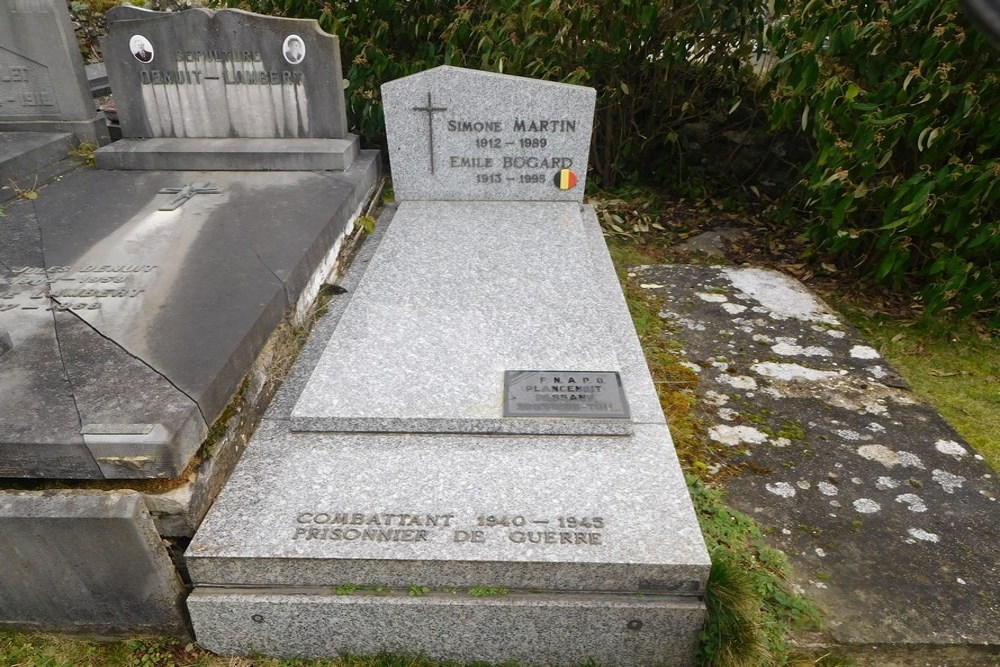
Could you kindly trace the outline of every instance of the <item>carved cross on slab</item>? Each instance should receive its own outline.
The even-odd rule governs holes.
[[[176,196],[169,202],[157,210],[163,211],[169,211],[177,209],[181,206],[189,199],[198,194],[218,194],[222,192],[219,189],[212,187],[210,183],[204,182],[191,182],[179,188],[164,188],[159,191],[159,194],[175,194]]]
[[[432,175],[435,171],[434,158],[433,120],[433,114],[436,112],[442,112],[448,109],[444,107],[434,107],[431,100],[431,93],[428,91],[427,100],[427,107],[413,107],[413,111],[422,111],[427,113],[428,121],[429,146],[430,156],[430,169]]]

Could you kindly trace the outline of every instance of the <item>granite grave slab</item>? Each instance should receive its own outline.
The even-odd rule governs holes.
[[[384,215],[350,279],[345,301],[323,320],[185,555],[195,588],[187,603],[199,642],[217,652],[299,656],[418,651],[439,659],[567,665],[593,658],[606,665],[689,664],[704,615],[703,595],[710,562],[656,395],[593,209],[581,204],[594,91],[450,68],[439,68],[386,86],[408,94],[384,97],[390,125],[402,116],[424,114],[409,134],[390,134],[390,156],[406,152],[406,143],[424,146],[423,154],[400,158],[399,204]],[[563,155],[581,156],[538,180],[483,182],[483,198],[450,195],[469,184],[436,165],[431,174],[427,149],[439,135],[438,103],[460,118],[482,119],[472,90],[491,91],[478,105],[529,120],[554,108],[570,108],[581,134],[556,145]],[[503,120],[488,131],[500,144],[475,144],[477,128],[466,134],[464,149],[502,158],[505,143],[535,132]],[[505,416],[505,403],[529,411],[529,416]],[[604,399],[600,391],[620,382],[621,393]],[[309,631],[320,619],[332,632]],[[418,160],[427,171],[406,173]]]
[[[618,331],[602,308],[606,295],[593,278],[597,273],[579,203],[439,202],[404,201],[358,292],[291,416],[295,430],[499,433],[628,433],[633,421],[595,411],[585,418],[557,416],[548,410],[527,418],[504,418],[504,373],[509,369],[559,370],[547,384],[550,402],[541,405],[559,411],[581,396],[575,389],[588,371],[623,372],[612,341]],[[637,421],[663,421],[658,406],[635,405]]]
[[[96,153],[99,167],[113,169],[177,169],[266,170],[347,169],[358,152],[358,137],[348,132],[338,37],[323,32],[315,20],[277,18],[231,9],[214,11],[198,8],[178,13],[158,12],[124,5],[107,11],[109,35],[101,41],[108,78],[115,97],[123,139]]]

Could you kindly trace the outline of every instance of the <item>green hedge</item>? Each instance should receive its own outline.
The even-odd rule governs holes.
[[[324,29],[340,36],[348,81],[349,115],[369,145],[385,147],[379,87],[382,83],[435,66],[447,64],[591,86],[599,91],[591,163],[596,181],[608,187],[628,176],[667,174],[678,159],[678,128],[716,108],[728,109],[745,76],[740,67],[762,25],[762,0],[668,0],[660,3],[643,0],[474,0],[459,2],[429,0],[228,0],[230,5],[265,14],[317,18]]]
[[[808,232],[818,251],[847,269],[860,270],[900,291],[914,290],[929,312],[985,313],[1000,325],[1000,186],[1000,57],[983,36],[969,26],[952,0],[882,0],[861,3],[838,0],[794,0],[777,5],[779,20],[769,36],[776,60],[770,83],[772,122],[779,127],[800,127],[814,138],[817,150],[807,168],[808,192],[805,209],[814,215]]]

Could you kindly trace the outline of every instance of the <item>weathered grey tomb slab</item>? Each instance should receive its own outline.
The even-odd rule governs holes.
[[[338,37],[323,32],[315,20],[274,18],[232,9],[215,11],[198,9],[176,13],[155,12],[125,5],[108,11],[109,35],[101,41],[108,77],[117,103],[123,139],[96,153],[99,167],[125,169],[194,169],[255,170],[348,169],[358,150],[358,137],[348,133]]]
[[[345,234],[378,173],[377,155],[367,154],[348,172],[215,173],[83,171],[49,186],[37,200],[21,200],[6,205],[5,229],[8,241],[0,247],[0,328],[12,347],[0,357],[0,390],[8,399],[0,421],[0,473],[7,477],[82,479],[175,477],[187,466],[213,421],[220,415],[267,336],[296,303],[330,248]],[[159,191],[210,177],[219,194],[196,194],[172,211],[162,211],[176,196]],[[93,194],[116,191],[113,201]]]
[[[568,188],[568,175],[550,167],[535,167],[548,183],[545,190],[535,178],[514,189],[503,178],[481,184],[494,201],[434,201],[407,196],[384,215],[349,280],[346,298],[321,323],[229,482],[185,554],[195,588],[188,603],[198,640],[214,651],[288,656],[420,651],[439,659],[574,665],[593,658],[606,665],[689,664],[704,615],[702,595],[710,563],[649,374],[593,210],[582,205],[582,177]],[[594,91],[441,67],[389,85],[413,95],[388,99],[387,118],[424,114],[418,135],[404,140],[426,147],[417,160],[428,166],[426,98],[447,109],[431,117],[436,138],[454,117],[475,123],[486,116],[466,89],[526,90],[510,113],[531,120],[541,90],[591,104],[565,104],[559,120],[589,129],[561,147],[569,155],[586,155]],[[543,396],[560,408],[529,417],[504,417],[506,371],[540,371],[532,397]],[[534,134],[513,124],[469,134],[452,149],[501,163],[508,143]],[[624,417],[566,416],[571,401],[598,402],[591,389],[617,373],[629,411]],[[453,176],[435,166],[410,186],[420,192],[446,191]],[[318,622],[332,631],[312,632]],[[411,586],[427,594],[409,597]]]
[[[0,627],[11,629],[98,633],[185,633],[184,625],[176,609],[185,591],[139,494],[130,490],[112,493],[79,491],[71,496],[54,492],[0,493],[0,559],[4,570],[0,596],[0,609],[5,609]],[[66,572],[56,580],[37,576],[39,572]],[[22,610],[18,618],[11,620],[12,610]]]

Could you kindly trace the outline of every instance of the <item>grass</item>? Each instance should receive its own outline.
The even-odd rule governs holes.
[[[958,433],[979,453],[994,470],[1000,472],[1000,340],[997,335],[971,321],[957,322],[942,320],[902,320],[878,314],[866,314],[854,304],[838,303],[838,307],[887,359],[913,388],[915,393],[932,404]]]
[[[0,667],[487,667],[482,663],[475,663],[465,666],[452,662],[440,662],[418,656],[387,655],[371,657],[349,656],[325,659],[281,659],[261,657],[221,657],[205,651],[194,644],[171,638],[134,639],[105,643],[41,634],[0,633]]]

